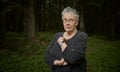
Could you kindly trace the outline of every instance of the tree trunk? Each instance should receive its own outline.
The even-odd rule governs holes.
[[[80,20],[80,31],[84,32],[85,31],[84,22],[84,18],[83,9],[81,9]]]
[[[34,2],[35,1],[32,0],[28,1],[28,6],[26,7],[25,14],[25,28],[24,26],[25,29],[26,39],[30,40],[34,39],[35,33],[35,20],[34,7]]]

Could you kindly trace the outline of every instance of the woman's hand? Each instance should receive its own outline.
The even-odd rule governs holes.
[[[64,66],[68,64],[65,60],[64,62],[64,58],[61,58],[61,60],[56,60],[54,61],[54,65],[59,66]]]
[[[62,46],[61,47],[62,52],[64,52],[65,48],[66,50],[67,44],[64,42]]]
[[[60,36],[62,37],[59,37],[57,41],[61,48],[61,51],[64,52],[64,51],[67,46],[67,43],[66,45],[64,37]]]
[[[63,66],[69,65],[68,64],[65,60]]]
[[[64,59],[63,58],[60,60],[56,60],[54,61],[54,65],[58,66],[62,66],[64,63]]]
[[[57,41],[60,46],[62,45],[63,42],[64,44],[64,39],[61,35],[61,37],[59,37]]]

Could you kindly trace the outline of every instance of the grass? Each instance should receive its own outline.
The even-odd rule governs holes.
[[[47,32],[40,32],[42,33],[37,33],[36,37],[37,39],[31,42],[26,41],[24,40],[24,36],[20,34],[12,33],[7,34],[3,41],[6,41],[2,43],[4,44],[3,45],[1,49],[0,47],[0,72],[50,72],[50,68],[44,63],[44,52],[54,34],[55,33]],[[119,53],[120,49],[120,41],[111,41],[105,40],[95,36],[92,36],[88,38],[87,50],[86,51],[86,57],[88,64],[88,72],[120,72],[120,55],[119,57],[120,51]]]
[[[119,63],[120,59],[120,55],[119,57],[120,52],[119,52],[120,50],[119,45],[120,47],[119,43],[120,45],[120,41],[109,41],[100,39],[93,37],[89,37],[88,41],[87,50],[87,55],[86,53],[88,64],[88,72],[120,72],[120,61]]]

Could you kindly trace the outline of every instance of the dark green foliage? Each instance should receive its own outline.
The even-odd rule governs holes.
[[[4,33],[0,38],[0,48],[4,49],[8,48],[12,50],[14,50],[18,48],[20,46],[26,43],[24,43],[25,37],[23,33],[7,32],[9,33]]]
[[[44,52],[46,47],[47,47],[51,40],[54,35],[54,33],[52,32],[43,32],[41,33],[37,33],[36,38],[36,39],[30,42],[31,41],[26,41],[23,34],[11,33],[6,34],[5,39],[6,42],[10,43],[10,40],[12,45],[10,45],[8,44],[7,48],[4,48],[0,49],[0,72],[50,72],[50,68],[45,64],[44,59]],[[86,53],[86,57],[88,64],[88,72],[119,72],[120,70],[120,56],[119,58],[120,50],[120,41],[109,41],[104,39],[106,38],[102,37],[96,36],[92,36],[88,38],[88,41]],[[18,40],[15,42],[13,41]],[[14,48],[11,47],[13,46]]]
[[[109,41],[101,39],[97,39],[100,37],[98,37],[92,36],[94,37],[89,37],[88,42],[87,54],[88,68],[88,72],[119,72],[120,70],[120,61],[119,63],[120,59],[120,55],[119,57],[120,52],[119,52],[120,50],[119,45],[120,47],[119,43],[120,45],[120,41]]]
[[[44,51],[46,47],[49,44],[47,43],[45,44],[40,41],[38,37],[37,39],[30,42],[26,41],[24,37],[25,36],[23,36],[20,34],[12,33],[8,33],[5,38],[7,39],[5,39],[6,41],[4,42],[9,42],[5,44],[8,44],[7,48],[0,49],[0,72],[49,72],[50,70],[46,64],[45,65],[44,58]],[[35,37],[37,37],[40,36],[41,38],[44,37],[39,35]],[[45,37],[47,37],[46,35]],[[43,34],[44,36],[44,33]],[[51,35],[52,37],[52,34]],[[14,41],[16,42],[13,42]],[[19,44],[21,45],[18,45]]]

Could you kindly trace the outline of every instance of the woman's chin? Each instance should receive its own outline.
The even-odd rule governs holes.
[[[73,30],[66,29],[65,31],[67,32],[71,32]]]

